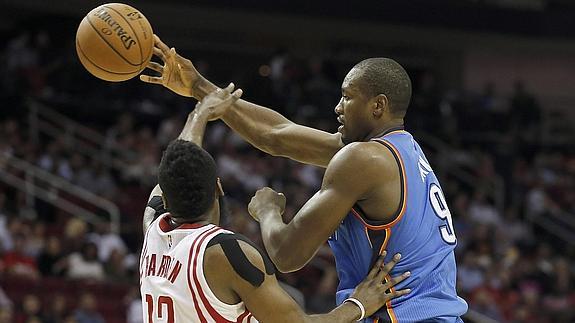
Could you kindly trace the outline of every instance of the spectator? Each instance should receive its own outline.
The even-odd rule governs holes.
[[[20,315],[16,319],[17,323],[37,322],[41,322],[43,318],[41,314],[41,300],[35,295],[29,294],[24,296],[22,303],[22,311]]]
[[[43,248],[45,244],[45,225],[40,222],[36,222],[31,225],[31,232],[28,236],[26,247],[26,254],[34,258],[38,258],[37,257]]]
[[[95,297],[89,293],[84,293],[80,298],[79,302],[79,306],[74,313],[74,317],[78,323],[104,323],[105,321],[100,313],[97,312],[97,303]]]
[[[127,306],[127,315],[126,319],[127,323],[144,323],[142,314],[143,310],[142,302],[140,292],[136,288],[132,288],[128,293],[125,298],[125,302]]]
[[[475,193],[473,198],[470,204],[469,213],[470,219],[476,223],[487,224],[499,225],[501,222],[501,218],[498,212],[494,206],[488,202],[484,192],[478,189]]]
[[[67,301],[65,297],[60,294],[55,294],[49,301],[47,308],[44,315],[44,323],[58,323],[63,322],[68,315]]]
[[[130,282],[130,276],[126,265],[124,253],[122,251],[115,249],[108,258],[107,262],[105,264],[105,268],[106,276],[109,281],[118,282]]]
[[[37,279],[39,276],[35,259],[27,255],[25,251],[27,239],[23,234],[16,234],[14,237],[14,249],[4,254],[2,260],[8,274],[19,276],[31,279]]]
[[[103,265],[98,260],[98,251],[97,246],[93,243],[87,241],[82,248],[81,252],[75,252],[68,256],[67,277],[73,279],[81,279],[101,281],[105,278]]]
[[[111,232],[111,226],[109,222],[101,222],[96,225],[96,232],[92,233],[88,235],[88,241],[93,242],[97,246],[98,250],[98,257],[100,261],[104,263],[107,262],[111,254],[115,251],[122,253],[126,253],[127,249],[126,245],[118,234]]]
[[[13,311],[11,307],[3,307],[5,308],[0,308],[0,323],[13,323],[14,321],[14,315]]]
[[[85,222],[78,218],[70,218],[66,223],[64,230],[65,239],[64,240],[65,252],[67,253],[76,251],[81,249],[86,241],[86,237],[88,232],[88,227]]]
[[[46,241],[46,245],[43,250],[40,254],[38,258],[38,268],[41,274],[45,276],[62,276],[66,266],[66,260],[64,255],[62,251],[60,240],[55,236],[50,236]]]
[[[484,276],[483,272],[477,262],[475,253],[470,252],[466,252],[463,257],[463,262],[460,262],[458,269],[458,288],[465,293],[469,293],[476,289],[484,284]]]

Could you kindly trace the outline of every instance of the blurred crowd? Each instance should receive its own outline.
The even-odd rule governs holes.
[[[141,307],[138,290],[138,256],[142,238],[141,217],[149,192],[155,184],[156,169],[164,147],[179,134],[187,113],[195,104],[188,99],[178,97],[167,90],[134,81],[111,85],[94,79],[77,63],[71,43],[57,44],[47,31],[14,36],[1,48],[0,57],[6,64],[0,65],[1,98],[4,103],[0,117],[0,168],[4,160],[15,156],[110,200],[119,206],[122,218],[122,232],[113,233],[108,222],[89,223],[39,200],[30,197],[0,181],[0,322],[116,322],[103,311],[104,294],[91,294],[91,290],[105,289],[113,285],[124,286],[119,304],[126,309],[118,321],[141,322]],[[473,310],[500,322],[569,322],[575,320],[575,248],[538,225],[536,219],[559,213],[575,219],[575,150],[571,147],[548,147],[539,141],[543,114],[537,98],[528,91],[528,84],[517,83],[513,94],[499,95],[492,84],[487,84],[483,93],[465,93],[459,90],[440,88],[431,70],[412,74],[414,93],[405,126],[422,144],[443,186],[454,219],[457,235],[458,289]],[[267,59],[253,59],[257,64],[224,68],[216,61],[194,59],[199,70],[210,79],[232,81],[244,90],[244,98],[272,107],[295,121],[333,132],[337,124],[333,110],[340,96],[340,82],[353,63],[342,61],[336,53],[304,60],[281,49]],[[214,122],[206,131],[204,148],[215,157],[231,215],[223,225],[260,243],[258,226],[247,213],[247,203],[257,189],[268,186],[285,193],[288,203],[285,217],[291,218],[320,186],[324,170],[263,154],[247,144],[220,122]],[[83,155],[74,148],[78,144],[64,138],[30,137],[26,102],[30,97],[104,134],[109,145],[119,148],[118,157],[124,161],[123,168],[111,167],[97,156]],[[310,312],[323,312],[334,308],[337,277],[329,248],[325,245],[310,264],[297,273],[279,275],[289,293]],[[75,283],[79,289],[45,298],[19,291],[13,281],[62,282],[59,286]],[[473,181],[464,180],[450,168],[459,168],[473,176]],[[428,135],[444,143],[443,148],[426,141]],[[494,194],[493,186],[499,179],[503,189]]]

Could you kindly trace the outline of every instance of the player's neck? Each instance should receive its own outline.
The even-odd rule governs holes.
[[[401,118],[395,118],[397,119],[392,119],[385,123],[385,125],[381,127],[376,128],[367,136],[366,141],[371,140],[369,139],[380,137],[389,132],[396,129],[403,129],[404,123],[403,119]]]
[[[184,224],[193,224],[204,225],[212,223],[217,225],[217,223],[214,223],[205,217],[203,217],[196,219],[191,220],[187,219],[181,219],[177,218],[169,217],[169,222],[171,226],[176,227],[177,227]]]

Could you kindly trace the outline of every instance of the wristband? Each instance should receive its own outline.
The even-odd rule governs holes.
[[[365,318],[366,312],[365,313],[365,308],[361,302],[357,299],[351,297],[344,300],[343,303],[347,302],[351,302],[358,306],[361,312],[361,316],[360,317],[357,321],[361,321]]]

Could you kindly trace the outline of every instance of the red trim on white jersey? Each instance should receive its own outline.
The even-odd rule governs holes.
[[[236,323],[242,323],[244,318],[249,315],[251,315],[251,313],[246,309],[238,318],[236,321]],[[248,321],[246,322],[249,322],[249,318]]]
[[[148,234],[150,230],[151,224],[147,229],[144,235],[144,244],[140,257],[140,261],[139,266],[140,264],[139,279],[139,284],[141,288],[142,282],[142,278],[145,270],[144,259],[148,249],[148,244],[147,246],[148,240]]]
[[[145,319],[155,320],[166,314],[167,307],[157,307],[156,304],[161,297],[168,297],[173,301],[174,317],[183,322],[220,323],[248,323],[257,321],[241,301],[236,304],[228,304],[221,301],[212,290],[206,279],[204,270],[214,270],[214,267],[204,267],[204,261],[205,251],[211,239],[222,233],[233,233],[212,224],[201,225],[195,224],[188,224],[174,228],[171,224],[167,213],[160,216],[149,228],[144,239],[142,256],[140,257],[141,285],[141,294],[144,305],[143,314]],[[173,275],[177,266],[186,267],[179,276],[175,273],[172,279],[151,268],[163,268],[161,272],[171,271]],[[164,231],[161,226],[170,225],[168,232]],[[151,312],[146,307],[146,303],[154,308]]]
[[[199,252],[201,246],[204,240],[211,234],[221,230],[221,229],[216,227],[216,228],[211,230],[200,238],[198,236],[199,243],[196,248],[194,252],[193,269],[193,280],[196,288],[204,306],[207,310],[210,316],[218,323],[234,323],[228,320],[219,314],[211,305],[204,293],[201,285],[198,280],[197,269],[198,255],[203,254]]]
[[[193,242],[189,252],[187,271],[187,276],[188,286],[191,293],[195,309],[198,315],[199,320],[203,323],[207,322],[205,318],[199,305],[198,299],[197,299],[191,283],[190,277],[191,261],[196,256],[193,256],[194,248],[196,245],[201,245],[201,242],[198,244],[198,242],[202,237],[204,238],[211,232],[217,231],[219,228],[215,227],[207,230],[199,235]]]

